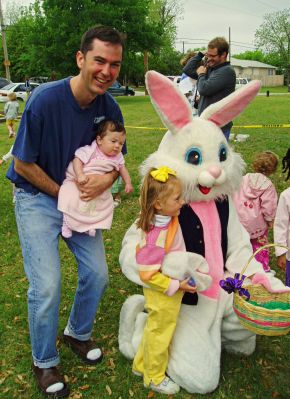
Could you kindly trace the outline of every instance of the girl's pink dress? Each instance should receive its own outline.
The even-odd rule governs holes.
[[[243,178],[240,191],[236,193],[233,198],[235,203],[238,215],[241,222],[250,235],[253,251],[268,243],[268,226],[267,222],[272,222],[275,217],[277,206],[277,202],[278,198],[276,190],[270,179],[261,173],[247,173]],[[265,271],[269,271],[269,253],[268,249],[264,249],[256,255],[256,259],[262,264]]]
[[[70,162],[66,173],[66,177],[60,189],[58,199],[58,208],[64,215],[64,219],[67,225],[71,230],[83,233],[96,229],[110,229],[113,216],[113,198],[109,189],[91,201],[81,201],[80,194],[75,181],[76,177],[74,171],[72,162]],[[111,157],[104,155],[95,142],[90,145],[85,146],[78,149],[75,154],[84,164],[83,170],[85,174],[97,174],[101,175],[110,172],[114,169],[118,171],[124,164],[124,159],[121,153],[116,156]]]

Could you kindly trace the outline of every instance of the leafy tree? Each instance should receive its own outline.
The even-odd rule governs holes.
[[[24,75],[49,75],[56,70],[56,76],[61,77],[77,73],[75,62],[75,54],[79,47],[80,33],[97,24],[114,26],[120,31],[127,35],[125,60],[131,54],[150,48],[159,48],[162,42],[163,26],[148,18],[150,0],[35,0],[32,6],[26,7],[19,17],[10,24],[7,30],[9,34],[9,49],[14,79]],[[128,75],[132,68],[129,68],[129,63],[125,61],[122,71],[122,75]]]
[[[265,62],[265,56],[261,50],[256,50],[254,51],[246,51],[242,53],[233,55],[234,58],[245,60],[253,60],[261,62]]]
[[[263,50],[268,55],[272,54],[272,60],[274,60],[276,64],[273,65],[279,66],[286,72],[290,66],[290,7],[281,11],[265,15],[264,20],[262,24],[257,30],[255,34],[256,43],[259,48]],[[289,74],[287,77],[289,83]]]

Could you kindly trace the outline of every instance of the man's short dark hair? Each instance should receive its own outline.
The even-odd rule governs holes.
[[[114,44],[121,44],[123,52],[124,50],[124,39],[125,39],[124,35],[119,32],[114,28],[106,26],[98,25],[100,26],[94,26],[84,33],[82,37],[80,46],[80,50],[84,55],[93,48],[93,44],[92,44],[95,39],[98,39],[104,42],[108,42]]]
[[[229,44],[225,38],[223,37],[217,37],[213,39],[208,43],[208,48],[214,49],[215,48],[217,49],[218,55],[222,55],[225,52],[227,55],[229,51]]]

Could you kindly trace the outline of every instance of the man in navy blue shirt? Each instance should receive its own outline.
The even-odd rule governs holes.
[[[60,186],[64,180],[66,168],[72,159],[77,148],[91,143],[95,138],[95,127],[103,118],[124,122],[119,106],[106,90],[117,80],[121,65],[123,52],[123,40],[120,34],[114,29],[106,27],[94,27],[83,35],[80,48],[75,57],[80,73],[76,76],[38,86],[28,100],[21,121],[13,150],[14,160],[6,176],[16,185],[16,196],[15,211],[18,230],[24,261],[25,271],[29,281],[28,300],[28,311],[34,374],[40,389],[46,396],[64,397],[69,395],[69,388],[56,367],[59,362],[59,355],[56,347],[61,285],[60,260],[58,247],[63,215],[57,210],[57,199]],[[78,285],[68,322],[63,335],[64,342],[84,361],[91,364],[99,362],[103,356],[101,350],[95,347],[91,337],[96,311],[108,281],[108,274],[101,232],[99,229],[94,238],[86,234],[76,233],[65,241],[77,261],[78,275]],[[80,197],[85,201],[91,200],[110,187],[119,174],[114,171],[101,176],[89,175],[87,183],[78,187],[81,193]]]

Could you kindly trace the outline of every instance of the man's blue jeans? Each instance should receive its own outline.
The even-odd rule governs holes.
[[[28,298],[28,311],[33,360],[38,367],[45,368],[56,366],[59,362],[59,356],[56,346],[57,337],[61,284],[61,273],[59,251],[59,240],[62,223],[62,213],[57,210],[57,200],[43,193],[34,194],[25,192],[21,189],[16,189],[16,196],[15,211],[18,230],[24,261],[24,268],[29,281]],[[108,281],[108,273],[101,231],[97,230],[96,237],[91,237],[87,234],[73,233],[72,237],[64,240],[75,257],[78,269],[78,284],[72,308],[67,326],[72,336],[80,340],[88,340],[91,335],[97,308]]]

